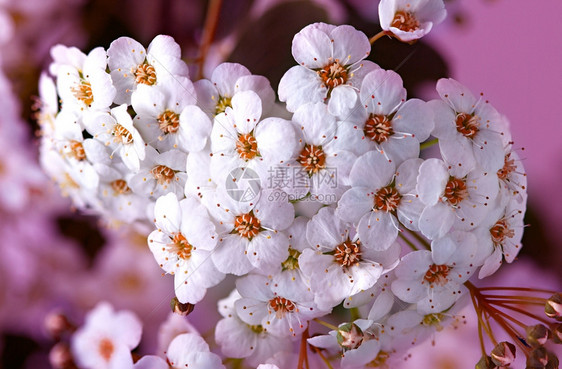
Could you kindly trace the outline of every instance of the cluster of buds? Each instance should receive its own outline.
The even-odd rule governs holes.
[[[560,308],[561,294],[556,292],[549,298],[542,298],[533,295],[538,292],[549,293],[544,291],[521,288],[498,288],[495,292],[506,291],[520,293],[519,295],[491,294],[482,291],[493,291],[493,288],[481,289],[471,286],[471,292],[476,310],[479,316],[479,329],[486,331],[491,341],[496,342],[488,319],[494,320],[512,338],[514,343],[504,341],[497,344],[489,355],[484,354],[476,366],[477,369],[496,369],[507,368],[516,362],[516,344],[526,357],[526,368],[555,369],[559,367],[559,360],[556,354],[549,349],[549,345],[561,344]],[[534,311],[536,306],[543,306],[548,320],[539,312]],[[484,343],[480,335],[482,347],[484,352]],[[539,324],[525,323],[531,320]],[[524,330],[517,329],[524,326]]]
[[[64,314],[60,312],[51,312],[45,317],[44,324],[44,328],[48,336],[55,341],[55,343],[49,353],[49,364],[55,369],[76,369],[77,367],[74,362],[69,343],[71,335],[76,331],[76,325]]]

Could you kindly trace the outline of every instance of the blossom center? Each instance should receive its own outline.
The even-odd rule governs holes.
[[[396,12],[392,22],[391,21],[391,26],[399,29],[405,32],[409,32],[417,30],[419,28],[420,24],[413,14],[410,12],[400,10]]]
[[[507,153],[509,154],[505,155],[504,162],[504,166],[500,169],[498,170],[497,174],[499,179],[502,180],[506,180],[506,179],[510,174],[516,170],[515,160],[511,158],[510,159],[511,153]]]
[[[365,123],[364,132],[365,136],[376,143],[380,144],[388,140],[394,133],[391,120],[387,116],[383,115],[373,115],[373,113]]]
[[[269,301],[269,307],[274,310],[278,319],[282,319],[286,313],[293,313],[296,309],[296,305],[292,301],[282,297],[278,296]]]
[[[137,66],[136,70],[134,71],[135,81],[138,84],[154,85],[156,82],[156,75],[155,68],[151,65],[145,62]]]
[[[382,367],[380,368],[386,367],[388,359],[390,358],[390,354],[388,352],[380,350],[375,359],[368,364],[368,366],[371,366],[377,368]]]
[[[280,265],[282,265],[282,269],[283,271],[288,270],[294,270],[299,268],[298,259],[301,253],[297,250],[290,248],[289,249],[289,255],[287,259]]]
[[[117,179],[119,180],[111,181],[110,185],[114,192],[115,197],[116,196],[125,194],[129,194],[131,191],[130,187],[128,186],[126,181],[122,179]]]
[[[241,236],[247,238],[251,240],[254,237],[260,232],[261,227],[261,223],[259,219],[254,216],[252,211],[249,213],[240,215],[235,218],[234,227],[235,232]]]
[[[82,161],[86,159],[86,156],[84,148],[81,142],[75,140],[71,140],[70,143],[70,155],[79,161]]]
[[[168,167],[163,165],[159,165],[151,169],[151,173],[156,180],[159,185],[169,184],[175,177],[175,171]]]
[[[114,127],[112,134],[115,137],[113,142],[125,144],[129,144],[133,143],[133,137],[131,133],[124,127],[121,125],[117,123]]]
[[[340,65],[338,61],[336,61],[327,65],[321,69],[317,72],[324,84],[327,88],[331,89],[339,85],[347,83],[348,77],[348,71],[344,66]]]
[[[336,247],[334,254],[335,261],[343,267],[349,267],[361,261],[361,256],[360,241],[353,242],[348,239],[344,242]]]
[[[187,260],[191,257],[191,254],[193,247],[187,240],[183,234],[178,232],[173,235],[172,242],[169,246],[170,246],[173,252],[175,252],[180,259]]]
[[[474,138],[474,136],[478,133],[480,124],[480,119],[478,116],[465,113],[458,113],[456,119],[456,123],[455,121],[457,131],[464,136],[470,139]]]
[[[394,187],[388,186],[378,190],[374,197],[374,209],[387,212],[395,211],[400,203],[402,197],[398,191]]]
[[[431,314],[428,314],[423,317],[422,322],[423,325],[429,327],[436,327],[437,331],[441,331],[443,328],[441,324],[445,316],[443,314],[439,313],[435,313]]]
[[[160,129],[164,134],[175,133],[179,130],[180,122],[179,116],[177,113],[167,110],[160,114],[157,119]]]
[[[452,177],[447,183],[445,189],[444,195],[447,200],[451,205],[455,206],[457,205],[468,196],[468,192],[466,184],[462,179]]]
[[[231,101],[232,99],[231,97],[221,96],[219,96],[215,111],[215,115],[225,112],[227,107],[232,107]]]
[[[326,155],[323,151],[321,146],[317,146],[306,144],[301,152],[299,156],[298,161],[305,169],[309,175],[316,173],[320,170],[325,168]]]
[[[501,246],[504,242],[506,238],[512,238],[515,234],[513,230],[509,228],[507,221],[504,219],[500,219],[502,220],[497,221],[494,226],[490,229],[490,233],[492,238],[492,240],[495,246]]]
[[[111,340],[107,338],[104,338],[100,340],[98,348],[99,353],[104,360],[108,362],[109,362],[115,349],[113,344]]]
[[[85,104],[89,106],[93,103],[93,94],[90,82],[86,81],[81,81],[77,86],[72,88],[72,92],[74,96]]]
[[[244,160],[250,160],[254,158],[259,154],[258,150],[257,141],[253,134],[249,133],[247,134],[239,135],[238,140],[236,143],[236,149],[238,153],[240,158]]]
[[[424,281],[428,282],[430,285],[434,285],[443,286],[448,283],[448,275],[451,268],[447,265],[438,265],[434,264],[429,267],[424,277]]]
[[[249,325],[249,326],[253,333],[259,334],[263,332],[264,330],[263,326],[261,325]]]

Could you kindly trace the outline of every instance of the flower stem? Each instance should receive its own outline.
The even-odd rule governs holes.
[[[199,51],[198,64],[198,79],[203,78],[203,71],[205,62],[208,52],[210,46],[214,38],[218,22],[221,7],[222,3],[222,0],[209,0],[204,27],[203,32],[202,39]]]
[[[533,302],[539,304],[545,304],[547,300],[543,298],[529,296],[507,295],[482,295],[489,299],[493,299],[494,301],[497,299],[504,301],[505,299],[510,300],[514,303],[520,303],[525,304],[523,303]],[[515,300],[517,301],[512,301]]]
[[[399,232],[399,235],[402,240],[411,248],[413,249],[411,250],[417,251],[419,250],[416,245],[404,236],[402,232]]]
[[[497,305],[507,309],[527,316],[537,320],[545,324],[545,325],[549,325],[552,323],[546,319],[526,311],[513,306],[507,305],[505,303],[499,302],[494,301],[493,303]]]
[[[312,320],[332,330],[337,331],[340,329],[336,326],[321,320],[317,318],[316,318]]]
[[[428,141],[425,142],[420,144],[420,150],[422,150],[432,146],[438,143],[438,139],[436,137],[435,139]]]
[[[359,311],[357,307],[352,307],[354,308],[349,309],[351,317],[351,321],[354,321],[361,318]]]
[[[477,288],[481,291],[489,291],[500,290],[515,291],[536,292],[548,294],[554,294],[558,292],[556,291],[549,290],[543,289],[537,289],[522,287],[483,287],[481,288]]]
[[[387,34],[386,31],[383,30],[381,31],[369,39],[369,41],[371,45],[376,41],[382,37]]]
[[[431,250],[431,246],[429,242],[423,237],[416,232],[408,229],[406,230],[419,242],[423,245],[426,249]]]
[[[477,304],[477,302],[475,297],[471,292],[471,298],[478,320],[478,333],[481,350],[483,356],[487,355],[484,343],[482,329],[483,331],[483,323],[481,315],[481,311]]]
[[[309,369],[307,345],[308,332],[308,328],[306,328],[302,335],[301,339],[299,355],[297,369],[303,369],[303,364],[305,365],[306,369]]]
[[[329,361],[322,353],[320,349],[316,347],[311,345],[311,346],[315,353],[319,355],[321,359],[327,367],[329,369],[333,369],[333,367]]]

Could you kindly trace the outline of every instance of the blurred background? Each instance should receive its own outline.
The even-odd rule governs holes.
[[[295,64],[290,52],[293,35],[306,25],[318,21],[336,24],[350,24],[370,36],[379,32],[376,0],[231,0],[222,2],[215,34],[202,70],[197,69],[208,3],[201,0],[0,0],[0,368],[49,368],[47,355],[54,342],[43,327],[45,316],[52,311],[61,311],[77,321],[100,300],[109,300],[116,308],[134,310],[145,324],[141,352],[155,352],[157,328],[166,318],[173,293],[171,280],[163,276],[147,248],[145,238],[132,229],[107,229],[93,216],[76,212],[39,168],[37,153],[38,127],[34,117],[37,108],[38,78],[50,61],[49,48],[58,43],[76,46],[86,53],[97,45],[108,49],[110,42],[121,36],[131,36],[146,46],[158,34],[170,34],[181,45],[184,59],[192,66],[192,77],[199,75],[209,77],[214,66],[224,61],[239,62],[255,73],[268,77],[274,89],[285,71]],[[512,135],[528,175],[529,194],[521,269],[504,268],[495,279],[514,280],[505,273],[521,274],[529,281],[559,287],[562,279],[562,194],[562,126],[559,109],[562,104],[562,42],[558,36],[562,1],[544,0],[539,3],[508,0],[447,0],[448,18],[423,40],[411,46],[385,37],[376,42],[369,58],[385,69],[396,69],[403,78],[410,97],[435,98],[434,86],[437,79],[449,76],[458,80],[476,93],[480,92],[511,121]],[[191,320],[204,336],[212,337],[213,322],[217,320],[216,299],[225,296],[232,284],[223,288],[211,290],[205,306],[197,307]],[[472,368],[475,364],[447,359],[429,368]]]

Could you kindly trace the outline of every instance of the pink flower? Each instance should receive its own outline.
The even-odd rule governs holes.
[[[131,352],[140,342],[142,330],[142,324],[134,314],[128,311],[115,312],[110,304],[104,302],[99,304],[87,314],[85,323],[72,337],[71,346],[74,358],[79,366],[87,368],[106,369],[125,369],[134,367]]]

